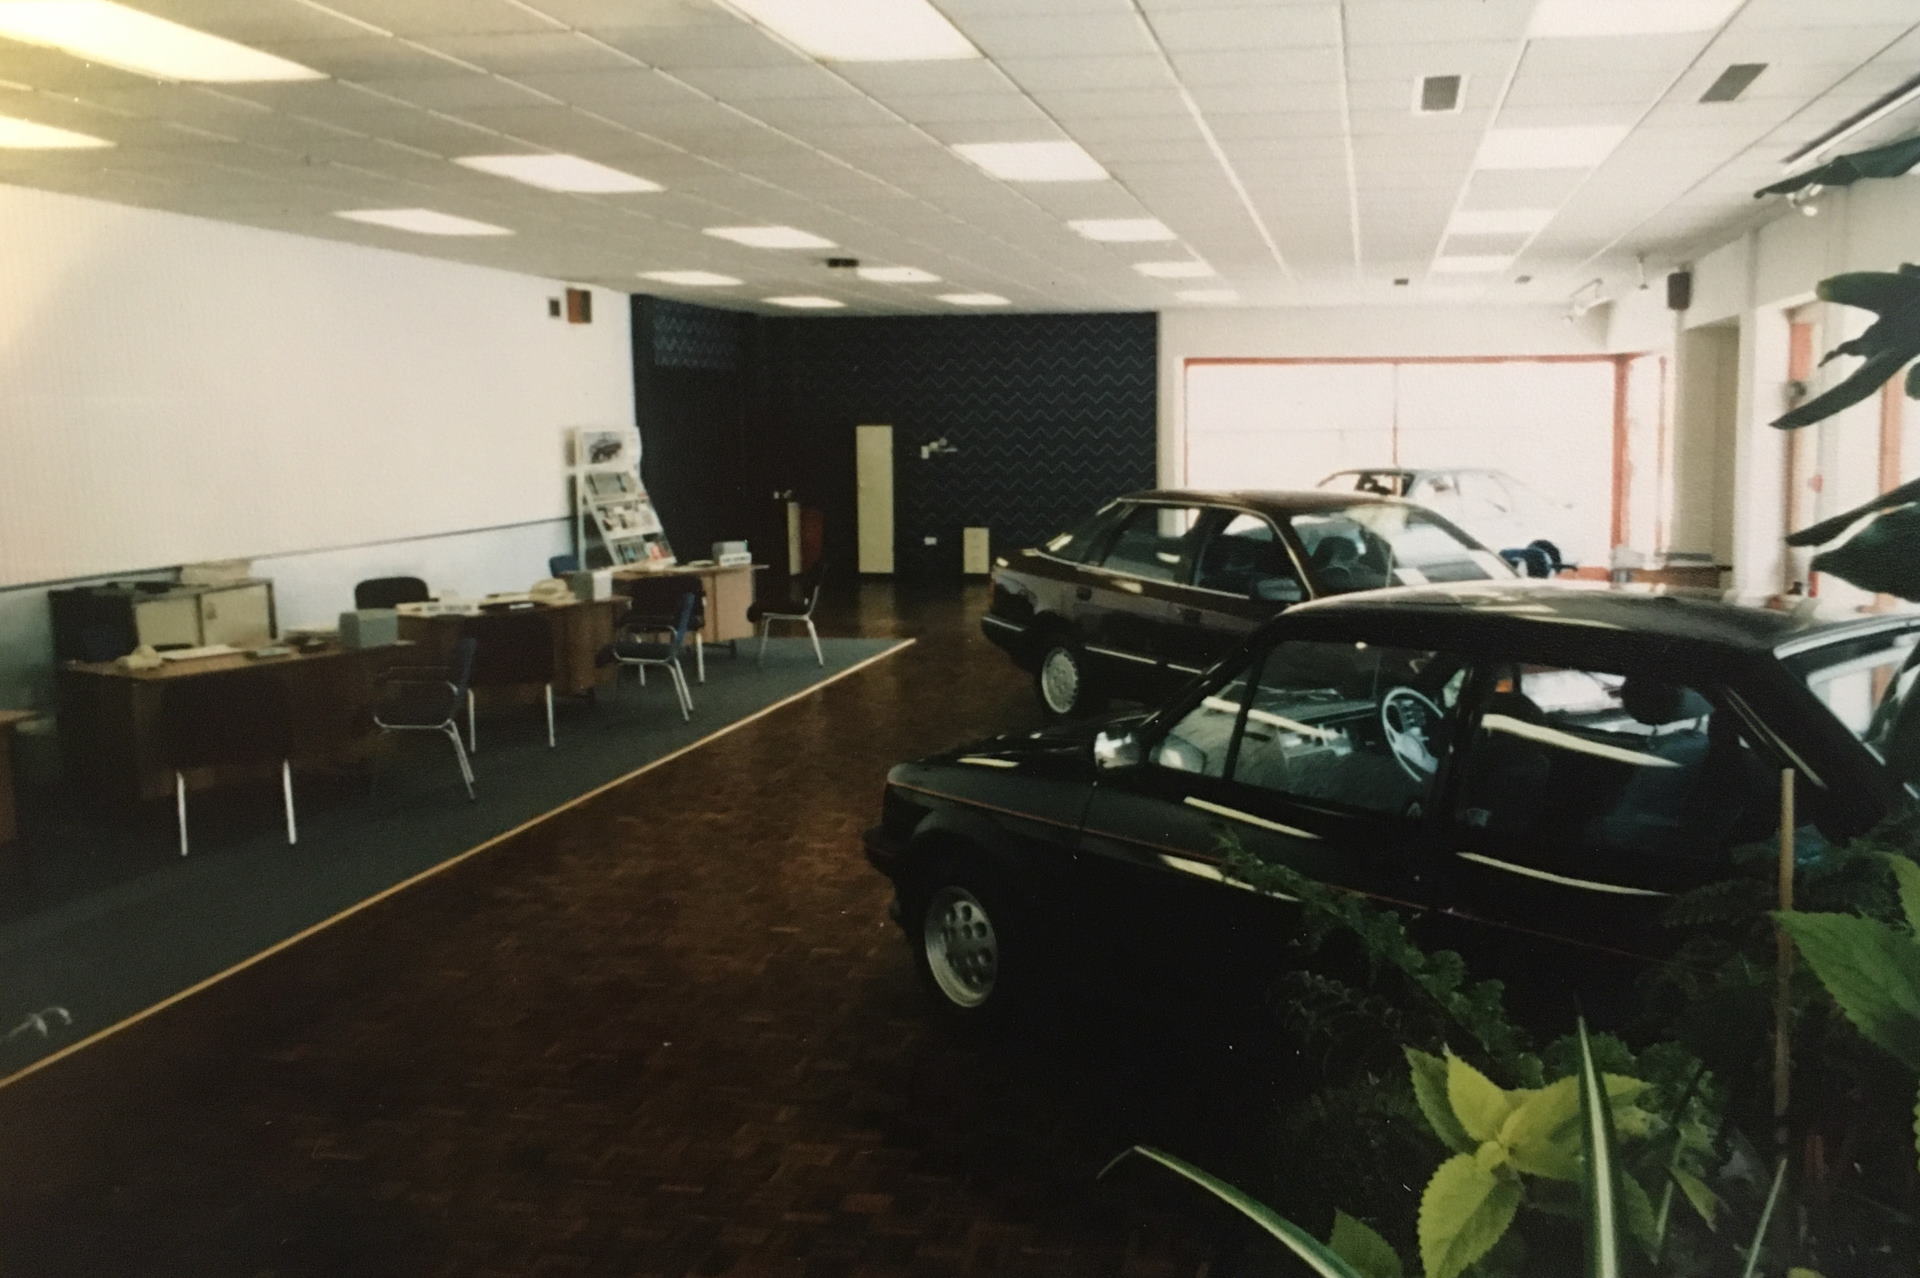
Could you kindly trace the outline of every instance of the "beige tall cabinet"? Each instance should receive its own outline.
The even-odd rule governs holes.
[[[889,425],[861,425],[856,427],[856,483],[859,573],[891,576],[895,568],[893,427]]]

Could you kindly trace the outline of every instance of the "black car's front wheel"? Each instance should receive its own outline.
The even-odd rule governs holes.
[[[1000,1022],[1017,1003],[1029,974],[1021,968],[1020,929],[1013,897],[996,876],[966,860],[957,861],[929,877],[929,885],[910,914],[913,925],[912,943],[918,967],[931,994],[954,1021],[981,1024]]]
[[[1049,644],[1041,656],[1035,671],[1036,686],[1043,708],[1051,715],[1064,718],[1085,716],[1101,709],[1102,699],[1095,684],[1095,677],[1085,649],[1065,639],[1057,639]]]

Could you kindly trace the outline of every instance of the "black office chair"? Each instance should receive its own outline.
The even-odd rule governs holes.
[[[559,578],[571,573],[579,571],[581,567],[579,557],[571,552],[548,557],[548,576],[554,578]]]
[[[298,843],[290,760],[294,751],[291,700],[286,682],[274,671],[244,669],[169,681],[161,701],[161,732],[165,761],[174,771],[179,854],[184,858],[189,852],[187,771],[208,767],[279,762],[287,844]]]
[[[462,636],[454,647],[451,664],[446,667],[390,667],[380,676],[378,687],[381,701],[374,713],[374,722],[384,732],[430,731],[445,735],[452,743],[460,773],[470,801],[475,799],[474,774],[457,724],[463,706],[468,705],[478,643],[472,636]]]
[[[479,615],[466,622],[467,634],[480,637],[479,650],[472,674],[472,685],[480,687],[542,685],[549,748],[556,746],[555,716],[552,682],[555,676],[554,632],[540,611],[515,611]],[[477,754],[477,730],[471,691],[468,696],[468,750]]]
[[[824,668],[824,659],[812,615],[821,590],[826,563],[823,557],[807,569],[792,583],[793,594],[788,598],[757,601],[748,609],[749,623],[759,623],[761,630],[757,661],[763,664],[767,642],[773,621],[796,622],[804,625],[812,641],[818,664]]]
[[[671,631],[677,618],[682,594],[691,592],[695,598],[693,613],[689,623],[696,664],[696,682],[704,684],[705,678],[703,633],[706,625],[706,587],[699,578],[675,576],[657,579],[636,578],[629,585],[628,591],[633,607],[622,624],[624,629],[636,631],[644,630]]]
[[[416,577],[400,576],[363,580],[356,585],[354,595],[356,609],[390,609],[402,603],[425,602],[432,597],[425,581]]]
[[[693,703],[680,660],[695,612],[703,593],[696,582],[693,589],[683,592],[671,626],[664,631],[649,618],[629,616],[620,634],[604,654],[620,664],[635,667],[643,686],[647,667],[664,667],[672,680],[685,722],[689,720]]]

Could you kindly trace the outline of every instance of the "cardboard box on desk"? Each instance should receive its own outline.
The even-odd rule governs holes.
[[[343,612],[339,618],[339,631],[342,646],[352,649],[376,647],[396,643],[398,639],[398,612],[393,609],[365,609]]]

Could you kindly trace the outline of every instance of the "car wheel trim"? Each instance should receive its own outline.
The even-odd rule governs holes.
[[[1071,650],[1060,645],[1050,649],[1043,658],[1040,675],[1041,693],[1049,709],[1061,715],[1072,712],[1080,695],[1081,673],[1079,660]]]
[[[978,897],[963,887],[950,885],[940,888],[928,902],[923,923],[923,944],[929,973],[941,993],[955,1006],[965,1009],[979,1008],[992,997],[999,975],[999,938],[989,915]]]

